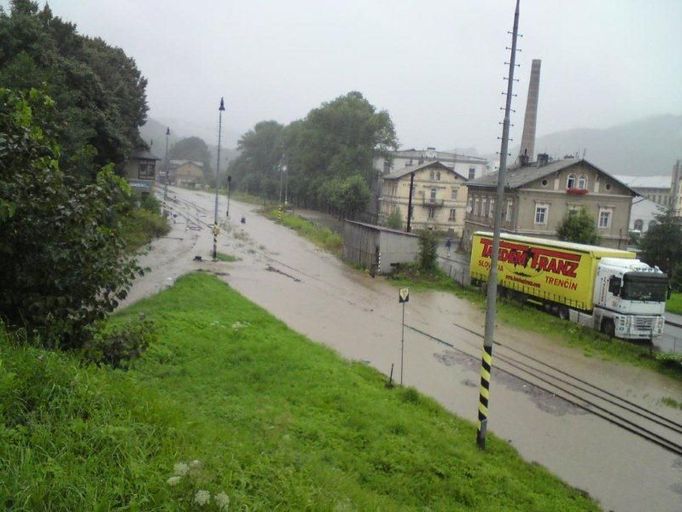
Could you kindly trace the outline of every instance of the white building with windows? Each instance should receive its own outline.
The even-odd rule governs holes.
[[[512,233],[556,239],[557,227],[570,212],[584,208],[595,220],[600,238],[600,245],[617,248],[624,248],[628,241],[632,198],[639,195],[628,186],[586,160],[569,158],[553,161],[546,155],[540,154],[537,162],[508,170],[502,229]],[[479,229],[492,229],[497,180],[497,172],[467,183],[468,194],[463,243],[463,247],[469,247],[472,234]]]
[[[430,162],[438,161],[449,167],[458,174],[468,179],[475,179],[484,176],[491,171],[489,161],[485,158],[441,151],[437,151],[433,146],[423,150],[409,149],[392,152],[389,158],[380,157],[374,158],[374,168],[383,176],[407,169],[413,169]]]

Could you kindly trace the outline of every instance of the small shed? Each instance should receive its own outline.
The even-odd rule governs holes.
[[[153,191],[156,175],[156,162],[160,159],[146,149],[139,149],[134,151],[130,158],[126,163],[124,172],[127,180],[132,188],[143,195],[149,194]]]
[[[347,220],[344,223],[344,235],[343,258],[347,261],[361,266],[379,274],[389,274],[397,263],[411,263],[416,261],[419,248],[419,237],[414,234],[371,224]]]

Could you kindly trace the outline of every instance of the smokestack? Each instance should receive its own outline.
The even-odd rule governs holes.
[[[536,128],[537,113],[539,96],[539,86],[541,63],[540,59],[534,59],[532,63],[524,122],[519,158],[519,162],[523,165],[534,159],[534,151]]]

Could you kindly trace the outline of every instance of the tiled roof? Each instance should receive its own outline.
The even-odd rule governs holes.
[[[608,176],[618,183],[626,188],[634,195],[639,195],[626,184],[614,176],[610,175],[586,160],[582,159],[564,159],[554,161],[539,167],[535,164],[509,169],[506,174],[506,188],[515,189],[556,172],[580,163],[583,163],[593,168],[602,174]],[[473,187],[489,188],[497,186],[498,176],[498,171],[468,182],[466,186]]]
[[[446,165],[439,161],[431,161],[414,167],[410,166],[399,169],[387,175],[383,176],[383,179],[386,180],[399,179],[409,174],[435,165],[438,167],[446,170],[452,172],[461,178],[466,181],[466,178],[462,176],[458,173],[453,170],[453,168]]]

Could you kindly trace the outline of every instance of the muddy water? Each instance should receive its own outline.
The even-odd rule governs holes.
[[[351,269],[288,230],[257,215],[253,206],[231,202],[229,232],[219,238],[219,250],[242,258],[237,263],[198,263],[191,260],[196,253],[208,258],[212,244],[210,230],[191,228],[201,220],[211,220],[212,198],[206,194],[176,190],[177,197],[195,203],[199,208],[176,204],[176,212],[186,214],[189,219],[179,216],[171,237],[156,243],[144,262],[153,268],[131,292],[131,300],[162,288],[183,272],[196,268],[227,274],[222,276],[230,285],[301,333],[334,349],[347,358],[364,361],[386,374],[395,363],[394,375],[399,377],[401,324],[396,288]],[[570,484],[590,492],[607,510],[630,511],[653,510],[682,512],[682,459],[622,430],[589,413],[505,373],[493,373],[489,428],[497,435],[512,442],[526,460],[539,462]],[[477,410],[480,338],[453,325],[459,324],[482,333],[484,313],[470,304],[444,292],[413,293],[406,309],[406,323],[451,343],[466,355],[406,328],[404,382],[433,397],[454,413],[474,422]],[[682,412],[660,405],[661,397],[682,398],[682,385],[651,372],[584,357],[580,351],[557,346],[537,335],[499,326],[495,337],[507,345],[527,352],[682,423]],[[244,214],[246,225],[237,221]]]

